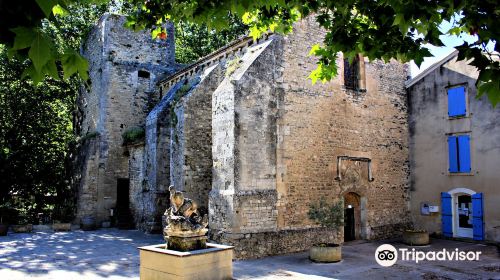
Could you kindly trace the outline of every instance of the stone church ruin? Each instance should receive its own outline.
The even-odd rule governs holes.
[[[322,41],[323,32],[310,17],[295,24],[293,33],[287,36],[270,35],[257,41],[247,38],[242,38],[188,66],[175,63],[174,25],[167,25],[167,40],[153,40],[147,31],[135,33],[123,27],[124,18],[114,15],[105,15],[92,31],[83,49],[90,66],[90,83],[82,90],[78,103],[78,128],[81,141],[77,164],[78,193],[77,220],[91,216],[100,225],[109,221],[122,228],[136,228],[149,232],[162,231],[162,215],[169,205],[169,186],[173,185],[198,203],[198,210],[209,217],[209,238],[219,243],[235,245],[235,258],[251,258],[304,250],[314,243],[344,240],[344,233],[321,228],[308,219],[309,204],[323,198],[331,201],[342,198],[353,220],[347,239],[374,239],[392,236],[409,224],[409,175],[407,117],[407,103],[404,82],[408,75],[407,65],[396,62],[369,61],[361,56],[352,63],[338,56],[339,75],[329,83],[312,85],[307,76],[316,66],[315,58],[308,56],[311,45]]]

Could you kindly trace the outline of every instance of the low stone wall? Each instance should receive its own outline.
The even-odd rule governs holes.
[[[322,243],[334,243],[343,239],[342,231],[338,231],[324,228],[308,228],[310,229],[288,230],[274,231],[270,232],[248,233],[244,234],[240,233],[229,233],[209,231],[209,239],[221,244],[235,246],[234,255],[234,259],[246,259],[259,258],[267,256],[305,251],[309,249],[313,244]]]
[[[403,223],[391,224],[381,225],[383,226],[372,227],[370,233],[370,239],[386,239],[390,238],[401,237],[404,230],[413,228],[411,222],[405,222]]]
[[[307,228],[309,229],[285,230],[255,233],[230,233],[209,231],[209,239],[216,243],[235,246],[234,255],[234,259],[246,259],[259,258],[267,256],[284,254],[305,251],[315,244],[322,243],[343,243],[343,227],[337,231],[332,229],[324,228]],[[370,233],[370,240],[396,238],[401,237],[403,230],[411,228],[411,223],[398,223],[400,224],[385,225],[377,227],[371,228]]]

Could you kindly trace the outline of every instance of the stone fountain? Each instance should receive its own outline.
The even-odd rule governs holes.
[[[233,247],[219,244],[207,243],[207,235],[208,215],[201,216],[197,209],[197,204],[191,199],[184,197],[183,193],[170,186],[170,207],[165,211],[164,216],[165,227],[163,233],[166,244],[162,244],[140,247],[140,280],[159,279],[232,279],[232,265]]]
[[[177,191],[171,186],[169,187],[170,195],[170,207],[165,211],[164,216],[166,220],[166,226],[163,232],[164,238],[167,243],[167,248],[169,249],[183,252],[197,250],[206,248],[207,237],[206,234],[208,230],[206,228],[208,224],[208,217],[206,214],[202,217],[198,212],[196,203],[189,198],[185,198],[182,192]]]

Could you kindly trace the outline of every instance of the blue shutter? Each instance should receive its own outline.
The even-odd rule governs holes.
[[[441,216],[442,224],[442,231],[444,236],[447,237],[451,237],[453,236],[452,223],[452,198],[450,194],[442,191],[441,196],[441,202],[442,212]]]
[[[448,89],[448,113],[449,117],[453,117],[464,116],[466,115],[466,104],[465,91],[465,87],[458,87],[454,88]]]
[[[449,172],[451,173],[455,173],[459,171],[458,168],[458,164],[457,145],[456,136],[449,136],[448,138],[448,142],[449,162]]]
[[[484,225],[483,198],[483,193],[477,193],[472,195],[472,204],[473,226],[473,239],[476,240],[484,240]]]
[[[471,171],[470,149],[470,136],[466,135],[460,135],[462,136],[458,136],[459,158],[459,172],[466,173],[472,172]]]

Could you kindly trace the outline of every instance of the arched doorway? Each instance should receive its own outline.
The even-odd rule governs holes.
[[[353,192],[349,192],[344,195],[344,241],[349,241],[359,239],[361,239],[362,217],[361,197],[357,194]]]
[[[476,193],[472,190],[465,188],[456,188],[447,192],[451,195],[452,201],[452,214],[453,236],[458,237],[473,238],[473,227],[472,200],[472,196]]]

